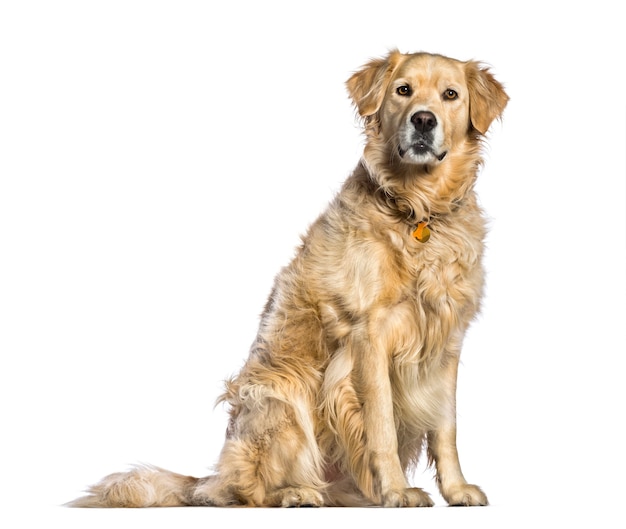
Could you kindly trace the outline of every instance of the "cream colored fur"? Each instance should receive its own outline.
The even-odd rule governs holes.
[[[242,371],[228,382],[220,400],[229,404],[230,422],[215,474],[205,478],[186,477],[153,467],[137,467],[129,472],[108,476],[71,505],[85,507],[137,507],[181,505],[248,506],[352,505],[429,506],[434,502],[422,489],[410,487],[407,476],[425,447],[437,473],[437,482],[444,499],[452,505],[487,505],[487,498],[478,486],[468,484],[461,471],[456,448],[456,376],[463,335],[478,310],[483,289],[482,255],[485,224],[474,192],[482,139],[493,120],[501,116],[508,99],[500,83],[476,62],[463,62],[432,54],[404,54],[394,51],[385,58],[371,61],[348,80],[347,88],[364,123],[367,140],[362,159],[328,208],[309,229],[293,261],[279,273],[261,319],[258,335]],[[411,235],[418,222],[427,221],[431,239],[421,243]],[[433,115],[432,128],[421,136],[416,130]]]

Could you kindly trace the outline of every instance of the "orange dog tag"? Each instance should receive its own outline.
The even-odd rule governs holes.
[[[427,226],[428,222],[420,222],[417,227],[412,234],[413,237],[420,242],[424,243],[428,241],[430,237],[430,231]]]

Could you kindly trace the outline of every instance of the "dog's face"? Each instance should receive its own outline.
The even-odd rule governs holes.
[[[392,52],[387,58],[372,61],[348,80],[348,89],[361,115],[365,120],[369,138],[377,138],[405,163],[425,165],[439,164],[445,160],[447,154],[469,137],[473,138],[486,132],[492,121],[502,113],[508,99],[502,87],[486,69],[481,69],[476,61],[463,62],[441,56],[422,53],[408,55]]]
[[[430,164],[442,161],[451,147],[463,139],[466,133],[469,120],[469,97],[463,64],[457,61],[429,55],[416,55],[405,61],[394,71],[389,83],[379,112],[381,131],[384,137],[396,144],[397,153],[405,163]]]

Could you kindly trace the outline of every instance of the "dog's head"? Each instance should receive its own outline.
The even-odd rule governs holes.
[[[387,147],[405,163],[425,165],[438,164],[467,138],[476,139],[485,134],[491,123],[502,114],[508,99],[501,84],[484,68],[474,61],[464,62],[437,55],[423,53],[405,54],[393,51],[386,58],[374,60],[367,64],[347,81],[347,87],[359,113],[364,118],[368,137],[381,139]]]

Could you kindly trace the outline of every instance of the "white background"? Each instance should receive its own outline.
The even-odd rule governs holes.
[[[0,455],[1,517],[17,515],[9,527],[33,527],[35,523],[68,527],[205,526],[271,523],[278,526],[376,523],[434,526],[524,527],[580,522],[606,528],[623,524],[625,299],[626,259],[626,121],[623,20],[616,2],[355,1],[299,2],[76,1],[32,2],[26,0],[0,3]],[[419,469],[414,482],[432,492],[439,507],[428,510],[261,510],[229,509],[72,510],[58,507],[106,474],[142,460],[191,475],[207,475],[220,450],[226,422],[225,410],[213,407],[222,382],[242,365],[275,274],[290,259],[299,237],[341,185],[361,155],[362,137],[343,83],[362,63],[397,46],[402,51],[428,51],[489,63],[512,97],[503,121],[493,125],[478,190],[491,220],[487,259],[488,287],[483,312],[466,340],[459,390],[459,447],[465,476],[484,487],[493,505],[485,509],[447,509],[437,493],[428,470]]]

